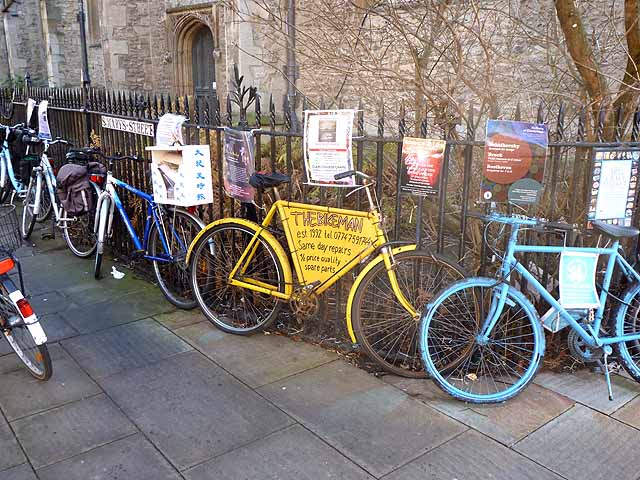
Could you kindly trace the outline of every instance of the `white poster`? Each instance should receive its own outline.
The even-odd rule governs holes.
[[[38,109],[38,138],[48,140],[52,139],[50,128],[48,120],[48,101],[44,100],[40,102]]]
[[[31,120],[36,103],[37,102],[33,99],[29,98],[27,102],[26,113],[26,123],[27,127],[31,127]]]
[[[307,182],[312,185],[351,186],[355,184],[355,179],[351,177],[335,181],[335,175],[353,169],[352,148],[352,130],[355,110],[336,110],[334,111],[305,111],[304,147],[305,163],[305,168],[307,176]]]
[[[183,145],[182,124],[186,121],[186,117],[181,115],[169,114],[165,114],[160,118],[157,129],[156,136],[156,146],[164,146]]]

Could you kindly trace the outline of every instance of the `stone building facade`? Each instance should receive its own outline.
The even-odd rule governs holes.
[[[258,87],[260,91],[282,95],[286,88],[280,69],[268,67],[280,56],[271,50],[267,53],[252,23],[239,20],[250,16],[251,1],[233,10],[220,1],[206,2],[199,0],[85,0],[90,78],[93,86],[134,91],[169,92],[175,94],[210,94],[214,89],[224,96],[234,64],[238,65],[247,82]],[[81,85],[81,55],[77,0],[31,0],[5,1],[0,26],[0,82],[8,83],[29,73],[34,86],[75,87]]]

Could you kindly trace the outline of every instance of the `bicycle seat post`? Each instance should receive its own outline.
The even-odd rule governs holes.
[[[276,201],[282,200],[281,199],[277,186],[274,186],[273,188],[274,194]]]

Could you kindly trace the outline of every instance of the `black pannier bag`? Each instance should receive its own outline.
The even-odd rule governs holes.
[[[59,171],[56,178],[57,184],[56,193],[61,204],[68,215],[75,216],[81,216],[91,211],[94,207],[94,201],[93,188],[90,182],[87,166],[79,165],[70,163],[62,166]]]

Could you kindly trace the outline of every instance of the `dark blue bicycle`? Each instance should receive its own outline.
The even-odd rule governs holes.
[[[96,233],[97,241],[95,264],[95,278],[100,279],[105,240],[111,236],[113,224],[114,212],[117,209],[135,246],[134,256],[138,256],[152,261],[156,278],[161,291],[170,302],[180,308],[187,309],[195,308],[196,302],[193,295],[185,260],[187,250],[191,242],[204,226],[203,222],[194,215],[183,209],[156,203],[151,195],[141,191],[113,176],[112,169],[114,161],[127,160],[139,161],[136,156],[109,157],[94,149],[84,149],[85,152],[93,153],[105,159],[108,164],[107,178],[104,187],[98,198],[94,229]],[[124,189],[143,200],[147,206],[147,212],[142,239],[138,236],[116,190],[116,186]]]

